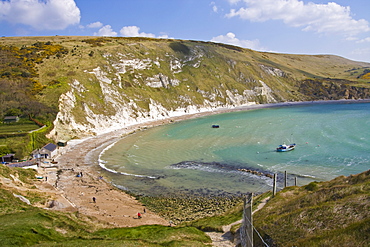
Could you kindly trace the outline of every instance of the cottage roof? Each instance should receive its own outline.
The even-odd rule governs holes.
[[[33,161],[26,161],[24,162],[12,163],[7,166],[11,167],[25,167],[34,165],[36,163]]]
[[[57,145],[53,144],[54,143],[50,143],[46,145],[42,148],[52,152],[53,151],[57,148]]]
[[[7,154],[1,157],[5,158],[10,158],[15,156],[15,154]]]
[[[14,120],[18,118],[17,116],[6,116],[5,115],[4,120]]]

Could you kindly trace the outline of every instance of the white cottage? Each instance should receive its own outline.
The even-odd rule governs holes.
[[[51,159],[57,155],[58,148],[57,150],[57,145],[53,144],[54,143],[49,143],[40,149],[33,152],[33,157],[36,158],[46,158]]]

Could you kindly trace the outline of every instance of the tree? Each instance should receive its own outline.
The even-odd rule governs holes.
[[[12,108],[8,110],[7,109],[6,116],[20,116],[22,115],[22,111],[20,109],[16,108]]]
[[[12,150],[7,146],[0,146],[0,156],[3,156],[10,153],[14,153],[13,150]]]

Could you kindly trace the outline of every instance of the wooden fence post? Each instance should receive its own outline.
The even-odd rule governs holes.
[[[246,247],[253,247],[253,224],[252,211],[253,197],[253,193],[251,193],[246,199],[247,203],[245,212],[246,214],[247,224],[246,225],[246,237],[247,235],[246,243]]]
[[[253,193],[251,193],[244,198],[243,217],[242,226],[241,224],[240,231],[240,245],[243,247],[253,247],[253,226],[252,211],[253,197]]]
[[[285,177],[284,184],[284,188],[287,187],[287,171],[285,171]]]
[[[275,172],[273,180],[273,196],[277,195],[276,194],[276,185],[277,175]]]

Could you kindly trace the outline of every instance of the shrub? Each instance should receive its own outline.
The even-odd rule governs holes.
[[[318,185],[317,182],[312,182],[310,183],[303,188],[307,190],[310,191],[316,191],[318,189]]]

